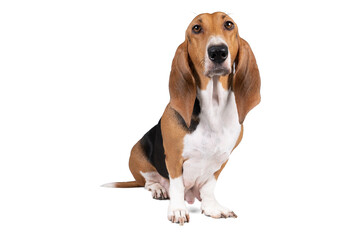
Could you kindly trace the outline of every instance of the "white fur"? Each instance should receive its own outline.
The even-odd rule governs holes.
[[[167,199],[168,197],[169,185],[169,181],[161,176],[158,172],[149,172],[143,173],[145,172],[140,171],[141,175],[143,176],[146,181],[145,186],[144,186],[146,190],[151,191],[152,195],[153,198],[160,199]]]
[[[156,183],[160,183],[166,190],[167,192],[169,189],[169,180],[162,177],[159,173],[154,171],[155,172],[144,172],[140,171],[141,175],[145,178],[146,182],[146,184]]]
[[[115,187],[115,183],[107,183],[100,186],[103,187],[114,188]]]
[[[214,176],[212,176],[200,189],[200,195],[202,200],[201,205],[201,209],[204,214],[215,218],[219,218],[223,216],[225,217],[229,217],[236,216],[232,211],[220,205],[215,198],[214,193],[215,186],[216,184],[216,180]]]
[[[175,178],[170,178],[170,185],[169,189],[170,201],[168,209],[168,219],[171,220],[173,219],[174,222],[183,223],[186,221],[186,215],[188,215],[188,212],[185,205],[184,200],[184,192],[185,192],[183,180],[182,176]]]
[[[185,191],[192,191],[192,195],[199,196],[202,186],[209,181],[213,181],[214,174],[229,157],[231,152],[235,145],[241,130],[241,125],[239,124],[234,92],[224,89],[218,80],[219,76],[214,76],[209,82],[205,90],[198,89],[197,96],[200,102],[201,112],[199,116],[200,121],[195,131],[185,136],[184,143],[183,158],[187,160],[183,163],[183,178]]]

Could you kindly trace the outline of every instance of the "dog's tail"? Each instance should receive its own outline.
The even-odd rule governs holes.
[[[140,184],[135,181],[129,181],[127,182],[116,182],[108,183],[101,185],[101,187],[118,188],[129,188],[142,187],[144,186]]]

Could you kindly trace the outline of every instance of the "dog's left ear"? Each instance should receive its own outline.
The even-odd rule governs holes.
[[[255,57],[248,43],[238,35],[238,52],[237,57],[235,61],[235,73],[233,79],[233,89],[239,117],[240,124],[242,124],[248,112],[257,105],[259,104],[261,98],[260,95],[260,85],[261,85],[259,72]]]
[[[189,61],[188,51],[187,46],[187,39],[178,48],[175,55],[172,63],[172,67],[170,75],[169,85],[170,95],[170,106],[181,115],[185,122],[188,128],[190,126],[192,114],[196,97],[196,85],[194,77],[190,68]]]

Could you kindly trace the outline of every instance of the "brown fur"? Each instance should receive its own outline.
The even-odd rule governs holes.
[[[239,50],[237,62],[236,72],[234,77],[233,88],[235,96],[239,117],[239,122],[242,124],[248,112],[257,105],[259,104],[261,98],[260,95],[260,76],[257,64],[253,53],[248,43],[242,38],[238,37]]]
[[[140,172],[152,172],[157,170],[149,163],[149,162],[146,158],[142,149],[141,150],[140,142],[137,142],[134,146],[131,151],[129,162],[129,168],[132,174],[135,179],[135,181],[125,182],[114,182],[109,184],[105,184],[102,186],[109,186],[117,188],[124,188],[141,187],[145,186],[145,180],[143,176],[142,176]]]
[[[227,159],[225,162],[226,163],[223,163],[220,169],[214,173],[214,176],[216,180],[217,180],[220,174],[224,168],[228,161]]]
[[[232,151],[238,146],[242,139],[244,130],[243,123],[241,126],[241,131],[238,138],[236,143],[233,149],[232,150]]]
[[[129,167],[131,172],[135,179],[140,185],[144,186],[145,184],[145,180],[143,177],[140,172],[149,172],[156,171],[156,170],[149,162],[144,154],[143,150],[141,148],[140,142],[137,142],[134,146],[131,151],[129,162]]]
[[[112,187],[117,188],[129,188],[142,187],[145,185],[140,184],[136,181],[130,181],[128,182],[115,182],[111,184],[113,184]]]
[[[170,97],[170,106],[182,116],[184,120],[188,127],[190,126],[192,112],[196,96],[196,87],[195,80],[191,71],[188,58],[188,54],[187,41],[186,41],[180,45],[177,50],[175,56],[173,60],[169,83]]]
[[[179,120],[177,119],[175,110],[168,105],[162,117],[161,126],[163,137],[163,143],[166,157],[165,159],[168,171],[171,178],[176,178],[182,175],[182,165],[185,160],[182,156],[183,148],[183,138],[187,133],[183,126],[179,125]]]

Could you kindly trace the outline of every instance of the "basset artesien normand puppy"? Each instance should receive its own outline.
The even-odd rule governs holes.
[[[103,186],[124,188],[131,187],[144,187],[152,193],[154,199],[170,199],[168,210],[168,220],[181,225],[189,221],[189,214],[185,205],[185,201],[191,204],[197,199],[201,202],[201,209],[204,214],[213,218],[230,217],[237,217],[235,213],[219,204],[214,195],[214,189],[219,175],[226,164],[232,151],[237,147],[243,137],[243,122],[248,112],[260,102],[260,76],[254,55],[248,43],[239,36],[237,24],[226,14],[218,11],[212,14],[201,14],[195,17],[186,30],[185,41],[179,46],[173,59],[169,82],[170,100],[159,122],[138,141],[132,149],[129,162],[129,168],[136,181],[111,183]]]

